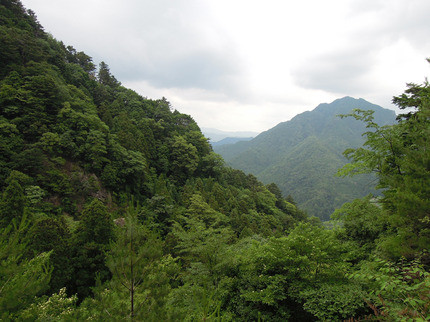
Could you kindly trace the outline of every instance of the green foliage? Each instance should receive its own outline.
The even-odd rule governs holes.
[[[342,175],[353,175],[363,173],[375,172],[378,178],[378,187],[383,188],[383,196],[373,205],[368,198],[347,204],[333,214],[333,218],[341,221],[340,238],[353,241],[359,253],[367,250],[367,256],[359,255],[358,259],[370,258],[363,262],[360,268],[351,278],[362,283],[367,292],[365,300],[378,320],[399,321],[424,321],[429,319],[429,298],[428,247],[430,240],[428,215],[430,207],[429,199],[430,155],[428,150],[430,122],[429,85],[427,81],[423,85],[409,84],[405,93],[392,100],[402,109],[411,109],[409,113],[398,116],[398,123],[390,126],[381,126],[376,123],[372,111],[355,110],[348,115],[364,122],[369,130],[365,134],[366,140],[362,148],[345,150],[345,155],[353,161],[338,172]],[[373,256],[368,257],[371,251]]]
[[[242,320],[263,318],[269,320],[304,319],[310,313],[321,319],[332,320],[349,317],[359,308],[363,306],[358,286],[349,284],[344,274],[350,269],[345,260],[348,251],[335,237],[334,233],[323,228],[309,224],[299,224],[287,237],[273,238],[266,240],[251,239],[231,248],[232,253],[228,255],[225,270],[236,273],[234,280],[224,279],[225,284],[229,289],[224,300],[229,310],[233,311]]]
[[[55,218],[49,218],[45,217],[36,221],[31,228],[28,235],[29,245],[32,252],[36,255],[45,252],[51,252],[50,259],[50,263],[52,267],[51,279],[49,285],[49,292],[57,292],[62,288],[69,283],[72,272],[72,264],[70,260],[71,247],[69,239],[70,237],[70,233],[63,220]]]
[[[392,124],[395,120],[395,113],[361,99],[354,99],[350,97],[346,97],[327,104],[321,104],[312,111],[303,113],[296,116],[290,121],[281,123],[269,130],[260,134],[251,141],[214,147],[216,153],[220,153],[229,165],[255,175],[266,184],[273,182],[278,186],[284,195],[292,195],[299,207],[324,220],[329,220],[330,214],[344,203],[356,198],[364,197],[370,193],[375,193],[371,184],[374,179],[372,175],[343,179],[335,177],[338,168],[343,166],[347,161],[341,154],[347,148],[358,147],[364,142],[360,135],[367,130],[360,122],[352,119],[339,119],[336,115],[348,113],[355,108],[370,109],[375,110],[376,120],[383,124]]]
[[[73,249],[72,264],[73,262],[73,274],[72,283],[69,288],[73,293],[77,293],[81,300],[91,294],[90,287],[95,286],[97,277],[104,282],[110,278],[110,272],[106,265],[106,257],[105,252],[107,251],[109,243],[114,237],[114,224],[105,206],[99,200],[94,199],[90,204],[86,206],[82,213],[82,217],[73,237],[72,245]]]
[[[224,166],[224,161],[221,156],[211,151],[209,154],[204,155],[201,159],[201,161],[200,168],[203,175],[208,177],[219,178],[220,175]]]
[[[24,190],[21,185],[18,178],[20,173],[16,171],[13,171],[7,180],[8,185],[3,192],[0,202],[0,226],[4,227],[10,224],[14,221],[15,223],[19,223],[23,217],[26,200],[24,194]]]
[[[108,66],[105,62],[101,62],[99,66],[98,77],[98,79],[99,83],[108,87],[115,87],[119,86],[119,82],[117,81],[113,75],[111,75],[110,70]]]
[[[209,275],[208,278],[213,278],[216,266],[219,262],[224,247],[233,240],[233,233],[230,227],[228,227],[228,220],[226,216],[212,209],[202,198],[198,193],[191,197],[189,206],[184,216],[180,217],[178,222],[174,223],[172,232],[177,242],[176,248],[183,259],[189,264],[198,262],[202,264]],[[206,278],[202,275],[201,278]]]
[[[321,283],[317,288],[309,287],[300,292],[300,297],[304,302],[303,307],[307,312],[311,313],[320,320],[334,321],[338,321],[355,315],[363,309],[363,302],[362,300],[363,292],[359,284],[345,283],[327,282],[329,283]]]
[[[61,288],[58,293],[54,293],[49,297],[45,296],[40,298],[36,303],[33,303],[20,313],[19,320],[30,321],[70,321],[74,319],[75,315],[77,299],[76,295],[70,296],[72,297],[67,297],[66,290],[65,288]]]
[[[198,165],[198,159],[197,148],[192,144],[187,142],[184,137],[180,136],[175,136],[171,145],[171,151],[170,156],[171,160],[171,170],[173,175],[175,179],[182,183],[190,176],[192,176]]]
[[[335,205],[350,201],[355,189],[340,178],[326,178],[344,161],[339,150],[360,145],[361,122],[333,117],[354,107],[367,107],[368,102],[346,98],[298,116],[286,127],[282,124],[251,142],[238,144],[237,149],[274,184],[263,185],[255,176],[225,166],[222,158],[214,152],[192,117],[174,110],[166,98],[151,100],[121,86],[104,62],[96,72],[91,57],[54,39],[43,31],[33,13],[14,0],[0,3],[0,187],[2,194],[0,201],[0,309],[3,320],[125,320],[165,321],[226,320],[236,321],[263,320],[277,321],[336,320],[366,317],[373,309],[380,319],[428,319],[428,253],[423,253],[421,262],[413,261],[429,245],[428,190],[429,85],[410,85],[405,94],[393,100],[401,107],[414,107],[413,111],[401,117],[395,126],[379,126],[372,116],[385,113],[373,105],[377,113],[358,111],[352,114],[368,126],[366,147],[347,151],[353,162],[342,174],[377,170],[380,186],[385,189],[382,198],[363,198],[345,204],[332,215],[335,222],[323,224],[300,209],[302,204],[319,214],[328,214]],[[395,260],[404,254],[408,260],[390,262],[372,260],[374,254]],[[142,206],[134,208],[127,205],[131,199]],[[251,151],[246,149],[256,141],[259,145]],[[300,190],[300,196],[294,195],[292,187]],[[364,297],[372,309],[366,308]]]
[[[0,203],[1,225],[8,231],[10,222],[16,223],[27,216],[30,220],[25,244],[20,242],[12,256],[7,255],[2,277],[12,276],[16,286],[9,284],[11,297],[2,297],[1,301],[12,305],[12,295],[23,299],[18,306],[7,309],[21,319],[50,320],[122,319],[127,315],[141,320],[215,319],[231,319],[233,313],[223,311],[219,284],[226,274],[222,267],[229,246],[233,246],[240,237],[253,235],[280,236],[296,222],[305,218],[296,206],[273,194],[253,176],[226,167],[221,157],[214,152],[193,118],[174,110],[166,98],[151,100],[123,87],[111,73],[107,64],[102,61],[97,72],[90,56],[56,40],[44,32],[31,11],[26,11],[19,1],[5,1],[0,6],[0,186],[2,193]],[[114,227],[113,218],[122,217],[130,198],[143,206],[139,211],[128,209],[124,227]],[[13,269],[28,279],[31,289],[24,287]],[[33,272],[34,280],[26,275],[25,270]],[[54,295],[40,297],[40,291]],[[46,253],[51,257],[48,270]],[[130,301],[137,304],[131,310]],[[195,294],[187,299],[184,294]]]
[[[26,258],[24,255],[27,251],[27,234],[29,222],[25,215],[16,225],[9,225],[1,231],[0,238],[0,306],[1,318],[6,320],[11,319],[16,313],[25,308],[34,301],[35,296],[40,294],[47,289],[52,270],[49,263],[50,252],[41,253],[33,257]]]
[[[117,236],[115,242],[111,245],[107,260],[107,264],[112,274],[112,279],[109,286],[113,290],[120,294],[128,294],[129,298],[125,307],[127,309],[122,313],[132,318],[145,316],[148,310],[152,305],[152,310],[160,309],[163,295],[167,294],[169,290],[168,280],[161,281],[161,271],[157,272],[159,281],[151,281],[151,275],[162,268],[161,263],[167,266],[175,264],[170,257],[162,259],[162,242],[154,234],[138,223],[137,210],[129,206],[126,212],[126,217],[118,221]],[[157,288],[154,288],[153,282],[157,283]]]
[[[171,280],[175,278],[178,268],[173,258],[168,255],[146,267],[146,271],[141,286],[134,295],[136,306],[134,312],[133,319],[146,321],[165,320],[169,320],[169,310],[165,304],[167,294],[169,293]],[[130,314],[130,293],[122,286],[118,285],[119,281],[114,279],[111,282],[97,286],[94,290],[94,298],[88,298],[80,305],[77,315],[77,320],[98,320],[102,319],[113,320],[122,320]]]
[[[411,84],[405,94],[392,100],[402,108],[415,107],[415,111],[399,117],[397,124],[390,126],[379,126],[374,120],[373,113],[369,111],[355,110],[352,114],[348,115],[364,122],[369,131],[365,133],[366,139],[363,148],[345,150],[345,155],[352,160],[351,164],[340,170],[340,175],[352,175],[358,173],[375,172],[379,180],[378,188],[384,188],[381,203],[390,215],[389,220],[390,226],[396,231],[398,237],[386,236],[386,246],[381,245],[386,254],[394,259],[402,256],[413,257],[427,246],[430,241],[430,232],[428,226],[428,212],[430,208],[430,180],[430,153],[428,149],[429,144],[430,124],[429,86],[427,82],[422,85]],[[402,244],[402,247],[390,247],[396,244]],[[420,105],[415,104],[420,101]]]
[[[380,239],[387,234],[388,226],[388,215],[381,207],[377,199],[368,196],[362,199],[357,199],[349,203],[346,203],[332,214],[332,220],[339,225],[336,232],[339,239],[344,241],[353,243],[353,247],[350,253],[352,261],[357,261],[365,259],[375,250]]]
[[[426,321],[430,319],[430,274],[425,269],[419,260],[408,262],[403,259],[396,263],[378,259],[363,265],[360,271],[351,275],[351,278],[359,281],[367,287],[366,302],[372,309],[374,313],[380,320],[395,321]]]
[[[189,321],[194,321],[198,320],[207,321],[232,321],[233,318],[231,313],[221,310],[221,303],[219,299],[216,290],[207,287],[203,287],[199,285],[187,283],[181,287],[173,290],[170,295],[168,305],[170,318],[174,320]]]
[[[106,245],[114,237],[113,230],[113,222],[106,208],[100,200],[94,199],[90,204],[86,206],[82,213],[81,220],[76,232],[77,238],[79,243],[88,243],[93,242],[97,244]]]

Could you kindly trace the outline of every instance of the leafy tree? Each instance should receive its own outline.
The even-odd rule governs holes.
[[[177,136],[173,138],[171,145],[170,161],[171,163],[171,171],[175,179],[182,183],[185,182],[186,178],[193,175],[198,166],[198,160],[197,148],[192,144],[187,142],[183,136]]]
[[[19,315],[19,320],[30,321],[56,321],[60,320],[63,321],[74,320],[76,316],[76,304],[78,299],[76,295],[72,295],[71,297],[67,297],[66,289],[62,287],[58,292],[53,294],[50,296],[43,296],[23,310]]]
[[[30,252],[35,254],[36,256],[43,252],[51,252],[50,261],[53,271],[52,269],[49,292],[57,292],[70,282],[70,278],[72,274],[72,264],[70,261],[70,254],[71,250],[69,238],[71,237],[68,229],[63,220],[55,218],[50,218],[46,217],[40,219],[30,228],[28,236]]]
[[[4,227],[12,223],[13,219],[18,224],[21,220],[25,211],[26,200],[24,190],[19,181],[19,179],[23,174],[16,171],[12,171],[6,182],[8,183],[8,185],[3,192],[0,202],[0,224]]]
[[[82,217],[80,222],[73,237],[73,241],[74,253],[72,259],[74,270],[73,283],[70,287],[70,292],[77,293],[81,300],[91,294],[90,287],[95,286],[97,277],[103,282],[110,278],[110,272],[106,265],[106,257],[105,253],[107,250],[110,242],[114,237],[114,224],[106,208],[100,200],[94,199],[90,204],[86,206],[82,213]]]
[[[0,234],[0,283],[0,318],[7,320],[12,319],[15,314],[34,301],[35,296],[39,295],[47,289],[51,274],[51,268],[49,264],[49,259],[50,253],[41,253],[33,257],[27,258],[23,256],[27,251],[27,242],[26,233],[28,230],[29,222],[25,215],[20,221],[13,225],[11,224],[2,230]]]
[[[430,319],[430,310],[429,306],[430,298],[430,274],[424,267],[419,258],[409,263],[403,259],[398,262],[394,262],[378,259],[364,263],[361,270],[351,275],[351,278],[364,284],[367,290],[365,300],[378,320],[405,321],[426,321]]]
[[[349,203],[345,203],[342,207],[336,210],[331,216],[333,221],[339,223],[336,232],[340,240],[353,243],[350,253],[351,260],[358,261],[365,259],[376,249],[379,239],[389,232],[388,221],[388,214],[381,207],[378,203],[378,199],[373,199],[370,195],[362,199],[357,199]]]
[[[86,141],[83,147],[85,151],[86,158],[88,158],[91,165],[91,169],[98,172],[102,170],[104,164],[108,163],[107,155],[106,138],[106,134],[96,130],[91,130],[88,134]]]
[[[168,302],[169,316],[172,320],[191,321],[230,321],[234,319],[231,313],[221,309],[221,300],[219,299],[219,295],[216,289],[211,288],[195,284],[187,283],[184,285],[175,289],[170,293]]]
[[[351,316],[357,310],[363,307],[359,286],[350,283],[344,274],[349,270],[349,265],[345,261],[347,250],[336,238],[334,232],[308,223],[301,223],[285,237],[264,239],[245,239],[236,246],[231,248],[232,253],[227,258],[225,270],[235,274],[228,279],[224,279],[222,283],[227,289],[224,300],[229,310],[236,313],[239,319],[244,320],[263,318],[269,320],[302,320],[309,319],[312,315],[323,320],[334,320]]]
[[[77,52],[76,49],[71,46],[66,46],[67,51],[66,55],[68,62],[78,64],[84,71],[93,75],[94,71],[95,71],[96,67],[92,61],[92,58],[84,53],[85,52]]]
[[[17,153],[21,152],[23,142],[19,132],[15,124],[10,123],[9,121],[1,117],[0,118],[0,182],[1,182],[0,186],[2,190],[4,187],[4,183],[9,174],[9,172],[13,165],[13,161],[16,157]]]
[[[224,161],[221,156],[213,152],[208,152],[210,153],[205,155],[201,158],[200,167],[200,172],[201,170],[203,176],[208,177],[216,178],[220,178],[223,168],[225,165]]]
[[[143,219],[147,226],[151,227],[152,230],[157,232],[158,231],[162,236],[166,236],[170,231],[171,226],[174,215],[174,210],[173,201],[169,198],[163,195],[156,194],[152,198],[148,200],[148,206],[147,211],[142,212]]]
[[[107,210],[106,206],[98,199],[94,199],[91,203],[87,205],[83,211],[81,216],[81,220],[77,229],[76,235],[80,243],[86,243],[93,242],[97,244],[103,245],[107,245],[113,239],[114,235],[113,229],[114,225],[110,215]]]
[[[428,246],[430,242],[429,215],[430,153],[428,149],[430,129],[430,87],[427,81],[423,85],[409,84],[404,94],[394,98],[393,102],[402,109],[407,110],[406,114],[399,115],[397,124],[389,126],[379,126],[374,120],[372,111],[355,110],[348,115],[364,122],[369,130],[365,134],[366,140],[363,148],[347,149],[344,154],[353,161],[338,172],[342,175],[352,175],[362,173],[375,172],[378,178],[378,187],[383,189],[383,195],[378,201],[377,206],[371,204],[369,199],[358,200],[346,205],[334,214],[335,218],[339,219],[343,222],[344,232],[349,232],[348,236],[342,236],[354,240],[363,249],[374,250],[374,254],[369,260],[362,263],[357,272],[351,275],[351,280],[362,282],[366,290],[365,299],[377,319],[390,320],[410,320],[423,321],[429,319],[428,302],[429,283],[428,274]]]
[[[202,198],[200,194],[194,194],[190,200],[190,204],[184,215],[180,217],[178,221],[173,224],[173,234],[178,242],[176,247],[179,253],[188,264],[200,262],[204,266],[209,278],[213,278],[215,273],[216,265],[219,263],[220,257],[226,244],[233,240],[233,231],[227,226],[228,219],[226,216],[212,209]]]
[[[365,133],[366,141],[363,148],[345,150],[345,155],[353,161],[340,170],[340,175],[351,175],[359,173],[375,172],[379,180],[378,188],[384,188],[382,202],[383,207],[390,213],[389,219],[391,226],[397,231],[394,235],[387,236],[381,246],[389,257],[396,258],[402,256],[413,257],[430,244],[430,236],[428,226],[430,203],[430,170],[429,166],[430,162],[429,140],[430,134],[430,87],[427,82],[422,85],[409,84],[408,90],[402,95],[393,99],[394,103],[398,104],[400,108],[413,108],[414,110],[404,115],[399,116],[397,124],[390,126],[380,126],[374,122],[372,111],[355,110],[352,114],[348,115],[364,122],[369,130]]]
[[[90,57],[44,33],[33,13],[25,10],[19,0],[0,3],[0,168],[2,230],[0,238],[0,309],[3,319],[63,320],[122,320],[128,317],[138,320],[265,320],[306,319],[335,320],[360,314],[362,287],[375,290],[374,284],[345,279],[345,274],[352,271],[351,265],[366,257],[367,250],[380,250],[392,234],[408,232],[392,209],[401,209],[387,187],[383,210],[368,202],[358,201],[344,207],[338,215],[343,227],[328,231],[299,210],[292,199],[284,199],[277,185],[265,186],[252,175],[226,167],[221,157],[215,154],[192,117],[176,111],[166,99],[151,100],[121,86],[104,62],[96,73]],[[405,125],[399,133],[410,133],[395,140],[402,158],[419,159],[426,154],[426,141],[412,134],[415,126],[426,133],[426,119],[419,120],[413,115],[404,118]],[[417,212],[421,242],[425,243],[425,203],[418,193]],[[308,142],[314,147],[312,158],[330,165],[335,164],[315,155],[322,150],[316,138]],[[419,190],[419,181],[410,180],[399,186],[415,193]],[[31,213],[32,222],[26,221],[23,229],[11,227]],[[134,199],[143,205],[141,209],[127,208],[127,200]],[[124,226],[114,226],[113,218],[124,216]],[[255,160],[266,162],[272,153],[260,154]],[[318,196],[326,197],[326,187],[319,185]],[[418,167],[410,170],[420,175],[427,173]],[[416,148],[406,149],[413,140],[419,144]],[[422,296],[424,291],[410,294]]]

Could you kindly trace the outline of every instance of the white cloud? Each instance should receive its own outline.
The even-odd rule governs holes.
[[[347,95],[361,97],[389,108],[391,97],[402,92],[406,82],[422,82],[428,70],[425,60],[430,51],[428,14],[430,7],[429,0],[311,0],[295,1],[269,0],[262,1],[252,0],[155,0],[23,0],[24,5],[34,10],[45,29],[57,38],[92,56],[96,62],[105,61],[119,80],[145,96],[155,98],[166,96],[175,108],[192,116],[204,127],[215,127],[226,130],[265,130],[319,104]]]

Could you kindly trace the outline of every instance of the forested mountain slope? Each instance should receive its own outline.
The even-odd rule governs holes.
[[[365,123],[373,132],[367,132],[365,146],[346,152],[352,162],[340,171],[344,174],[377,172],[376,183],[384,190],[377,203],[368,198],[354,200],[335,211],[330,230],[315,218],[308,218],[292,198],[284,198],[275,183],[264,185],[252,175],[227,167],[211,147],[192,118],[173,109],[165,98],[153,100],[145,98],[122,86],[103,62],[97,68],[90,57],[46,34],[31,11],[25,9],[19,0],[0,0],[0,320],[9,321],[259,321],[325,321],[382,319],[390,321],[413,320],[430,320],[429,228],[430,190],[429,112],[430,86],[410,84],[406,92],[393,100],[400,107],[410,111],[391,126],[379,127],[368,112],[355,111],[352,117]],[[304,144],[327,152],[332,148],[319,143],[320,136],[313,135]],[[298,143],[296,154],[311,159]]]
[[[113,225],[114,219],[124,220],[130,212],[136,217],[135,227],[142,247],[153,240],[155,244],[152,256],[161,261],[169,254],[208,251],[205,247],[192,251],[192,247],[201,247],[200,242],[211,247],[223,242],[226,246],[241,238],[254,235],[269,236],[281,235],[299,221],[308,219],[296,206],[284,200],[275,186],[266,187],[252,176],[224,166],[222,159],[214,153],[192,117],[173,110],[166,98],[155,100],[145,98],[126,88],[111,74],[108,65],[103,62],[97,68],[89,56],[55,39],[44,31],[31,10],[26,10],[18,0],[8,0],[0,3],[0,152],[0,224],[3,231],[0,256],[6,256],[18,268],[0,272],[0,290],[7,289],[8,280],[15,281],[21,269],[38,271],[31,287],[25,288],[20,284],[12,285],[8,296],[0,299],[0,312],[13,314],[26,307],[37,293],[57,292],[65,286],[68,294],[77,294],[79,301],[91,296],[97,279],[103,283],[111,280],[113,269],[108,262],[107,251],[115,252],[110,243],[121,240]],[[36,264],[32,256],[49,252],[49,267],[47,255]],[[12,258],[8,251],[14,247],[22,254]],[[161,295],[149,302],[161,300]],[[16,301],[22,295],[26,300]]]
[[[227,137],[219,141],[215,142],[211,142],[212,147],[224,145],[229,144],[233,144],[242,141],[247,141],[252,140],[252,137],[245,138],[237,137]]]
[[[349,113],[355,108],[375,110],[375,120],[379,125],[392,124],[395,120],[395,112],[385,109],[361,99],[346,97],[327,104],[321,104],[312,111],[300,114],[289,121],[281,123],[248,142],[240,142],[233,145],[215,146],[215,151],[223,156],[227,163],[234,167],[255,175],[265,183],[275,182],[285,195],[291,195],[298,202],[299,206],[326,221],[335,208],[340,207],[343,203],[373,192],[374,178],[370,176],[343,179],[335,177],[338,168],[342,167],[347,161],[342,154],[345,149],[360,146],[363,142],[362,134],[366,131],[365,126],[359,121],[352,119],[341,119],[336,115]]]

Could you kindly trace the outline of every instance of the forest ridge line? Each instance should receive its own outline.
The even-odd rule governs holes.
[[[192,117],[173,109],[167,99],[147,99],[121,85],[103,61],[97,69],[90,56],[46,34],[33,12],[25,9],[19,0],[5,0],[0,3],[0,227],[0,313],[3,320],[121,320],[125,319],[174,321],[209,320],[246,321],[252,320],[287,321],[343,320],[348,319],[429,320],[429,265],[430,153],[429,149],[430,127],[430,84],[410,84],[404,93],[394,97],[393,102],[405,112],[394,124],[377,124],[378,113],[356,108],[344,118],[327,119],[327,123],[365,124],[364,143],[347,147],[343,154],[350,161],[338,171],[343,176],[374,172],[376,186],[384,190],[375,203],[371,196],[350,200],[334,211],[329,222],[323,226],[318,218],[308,216],[291,196],[285,197],[276,183],[264,184],[254,176],[225,165],[224,160],[216,154]],[[331,152],[333,144],[323,144],[322,138],[331,138],[329,125],[324,136],[310,135],[294,147],[291,157],[314,161],[312,151]],[[294,130],[299,134],[322,125],[309,120],[308,127]],[[285,135],[283,139],[292,143],[299,136]],[[123,218],[124,225],[114,225],[114,219]],[[354,136],[352,132],[345,131],[343,137]],[[267,134],[257,140],[271,138]]]

